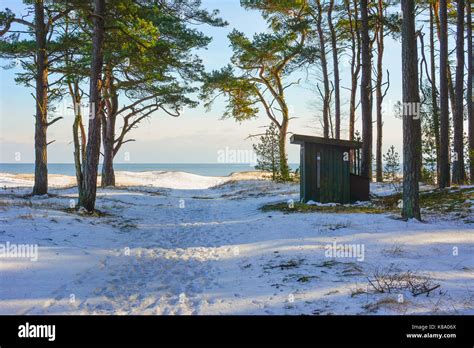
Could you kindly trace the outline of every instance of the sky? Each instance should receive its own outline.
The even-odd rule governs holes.
[[[115,163],[218,163],[219,154],[226,150],[251,150],[256,139],[248,139],[249,135],[262,133],[270,121],[263,113],[258,118],[240,123],[230,119],[221,120],[226,101],[220,98],[208,112],[202,105],[193,109],[185,109],[179,118],[170,117],[162,112],[154,113],[151,118],[143,122],[130,136],[138,141],[125,144],[115,159]],[[34,100],[31,94],[33,90],[16,84],[14,78],[19,69],[0,69],[0,163],[34,163]],[[207,49],[197,51],[208,71],[220,68],[228,64],[232,53],[227,36],[230,31],[235,28],[250,36],[267,29],[266,23],[258,11],[242,9],[238,0],[203,0],[203,7],[210,9],[219,9],[221,17],[230,24],[224,28],[217,28],[198,26],[200,30],[213,39]],[[315,104],[317,99],[316,94],[311,86],[314,85],[314,76],[299,73],[289,77],[287,83],[301,78],[301,83],[288,89],[287,99],[290,106],[291,118],[289,132],[310,135],[321,135],[320,108]],[[394,117],[393,107],[397,101],[401,99],[401,58],[400,43],[387,37],[384,60],[384,65],[390,72],[390,88],[384,102],[384,151],[393,144],[400,153],[402,144],[402,121]],[[58,108],[65,118],[51,126],[48,131],[48,141],[56,140],[48,148],[48,162],[53,163],[73,163],[72,129],[73,117],[67,109],[68,105],[62,105]],[[348,90],[342,89],[342,138],[347,139],[348,121]],[[350,70],[349,57],[344,55],[340,57],[341,69],[341,83],[343,87],[350,87]],[[24,13],[24,8],[20,0],[0,0],[0,8],[8,7],[16,13]],[[291,163],[299,163],[299,146],[288,144],[288,156]],[[361,130],[359,113],[356,128]],[[0,66],[6,66],[8,62],[0,59]]]

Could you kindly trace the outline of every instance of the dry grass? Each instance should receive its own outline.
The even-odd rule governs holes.
[[[309,205],[304,203],[295,202],[291,207],[287,202],[283,202],[264,205],[260,208],[263,212],[278,211],[285,213],[312,213],[316,212],[331,213],[370,213],[374,214],[389,213],[400,213],[399,202],[403,196],[400,192],[395,194],[381,197],[373,196],[368,204],[364,205],[352,204],[328,206]],[[427,213],[456,213],[462,218],[469,217],[472,213],[470,200],[474,200],[474,188],[461,188],[454,187],[449,189],[438,189],[420,193],[420,207]],[[474,223],[474,220],[466,220],[466,223]]]
[[[404,246],[401,244],[394,244],[394,245],[388,248],[382,250],[382,253],[389,256],[401,256],[405,254],[407,252],[404,250]]]
[[[382,207],[371,205],[342,205],[326,206],[310,205],[303,203],[296,202],[291,206],[285,202],[280,203],[268,204],[261,207],[260,209],[264,212],[276,211],[280,211],[284,213],[311,213],[315,212],[330,213],[367,213],[378,214],[390,212],[388,210]]]
[[[359,287],[357,288],[351,289],[351,293],[350,296],[353,297],[364,294],[367,294],[367,291],[364,289]]]
[[[23,214],[18,216],[17,215],[17,219],[31,220],[34,219],[33,215],[31,214]]]
[[[412,302],[405,300],[401,301],[401,302],[391,296],[387,296],[375,302],[368,303],[362,306],[363,309],[370,313],[374,313],[383,308],[385,308],[399,312],[406,312],[408,305]]]

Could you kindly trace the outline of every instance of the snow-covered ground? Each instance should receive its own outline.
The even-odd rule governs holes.
[[[425,222],[402,221],[389,214],[294,213],[266,212],[259,209],[265,204],[298,199],[298,185],[274,183],[258,179],[256,174],[239,174],[232,177],[205,177],[184,173],[155,172],[141,173],[118,172],[118,188],[99,189],[97,207],[103,214],[92,216],[82,215],[70,208],[77,198],[73,177],[51,176],[50,196],[30,198],[32,176],[0,174],[0,246],[25,244],[38,246],[37,259],[0,256],[0,314],[397,314],[474,314],[474,225],[452,216],[425,215]],[[392,280],[438,287],[426,294],[414,296],[408,288],[393,287],[390,292],[376,293],[369,280],[377,286],[377,275],[395,275]],[[329,255],[329,248],[346,244],[357,247],[358,255]],[[387,194],[387,187],[373,186],[375,193]]]

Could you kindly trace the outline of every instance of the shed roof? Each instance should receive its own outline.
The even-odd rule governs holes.
[[[362,148],[362,142],[327,138],[297,134],[293,134],[290,139],[291,144],[302,144],[306,142],[311,143],[330,146],[336,146],[350,148]]]

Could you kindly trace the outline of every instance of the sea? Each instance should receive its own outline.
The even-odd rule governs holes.
[[[227,176],[233,173],[238,172],[255,171],[254,165],[248,164],[207,163],[116,163],[114,166],[115,171],[126,171],[135,172],[154,171],[185,172],[205,176]],[[21,174],[34,174],[34,163],[0,163],[0,173]],[[75,172],[74,164],[70,163],[48,163],[48,174],[58,174],[74,176]],[[293,171],[298,168],[299,164],[288,164]],[[99,174],[101,170],[101,165],[99,165]]]

